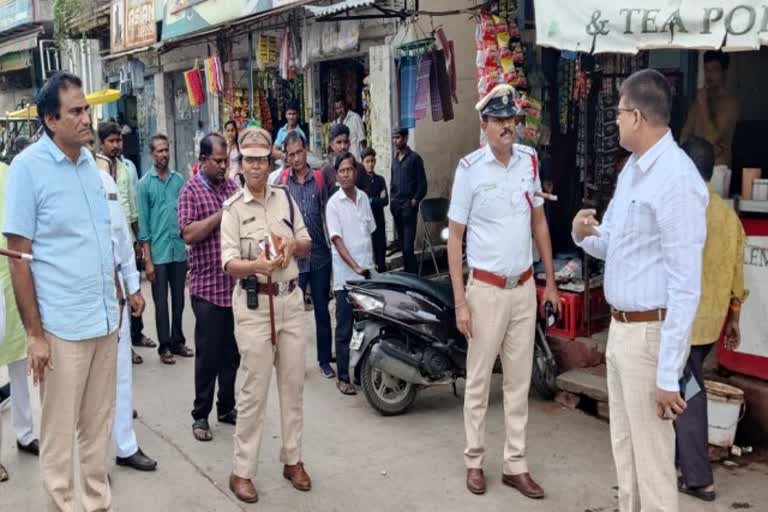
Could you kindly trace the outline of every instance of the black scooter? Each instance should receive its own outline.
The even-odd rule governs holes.
[[[387,272],[368,280],[348,281],[346,288],[350,302],[353,306],[355,322],[350,347],[350,374],[361,388],[370,405],[383,415],[401,415],[412,405],[419,389],[429,386],[451,384],[466,376],[467,341],[456,327],[454,301],[450,284],[437,282],[402,272]],[[555,322],[549,303],[547,319],[537,322],[531,385],[543,399],[554,398],[557,368],[545,335],[546,326]],[[500,371],[501,365],[497,359],[496,370]]]

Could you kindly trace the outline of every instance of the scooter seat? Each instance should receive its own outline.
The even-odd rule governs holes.
[[[375,287],[379,283],[391,286],[395,286],[414,291],[434,300],[446,307],[450,308],[454,308],[454,300],[451,285],[440,283],[405,272],[386,272],[375,276],[372,279],[359,281],[349,281],[348,284],[357,285],[365,287]]]

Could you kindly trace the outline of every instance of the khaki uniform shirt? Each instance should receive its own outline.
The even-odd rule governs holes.
[[[293,238],[297,240],[311,240],[298,206],[288,195],[282,187],[267,185],[265,201],[258,200],[253,196],[247,186],[236,193],[224,203],[224,207],[221,225],[222,265],[225,270],[228,263],[233,259],[256,260],[260,255],[265,235],[269,233],[286,239]],[[299,269],[294,257],[287,268],[278,270],[272,273],[272,282],[283,282],[299,278]],[[267,283],[267,276],[257,275],[259,282]],[[293,231],[291,227],[291,203],[293,207]]]

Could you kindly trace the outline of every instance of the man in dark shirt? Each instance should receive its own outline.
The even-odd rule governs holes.
[[[362,155],[362,162],[365,172],[358,174],[357,187],[366,193],[369,198],[377,230],[372,235],[372,242],[375,266],[377,271],[381,273],[386,271],[386,231],[384,209],[389,203],[389,197],[384,177],[375,173],[376,159],[376,151],[371,147],[365,149]]]
[[[331,344],[332,336],[329,306],[331,271],[331,253],[324,227],[324,212],[327,199],[327,184],[319,171],[312,170],[307,163],[307,152],[304,140],[298,132],[290,132],[284,140],[286,159],[289,168],[282,172],[279,183],[287,188],[291,196],[297,204],[309,232],[312,242],[310,256],[296,260],[299,267],[299,285],[305,293],[310,285],[316,326],[317,352],[318,362],[322,375],[327,378],[335,378],[336,374],[331,366]],[[335,173],[332,180],[335,186]]]
[[[417,273],[418,267],[415,255],[415,242],[419,205],[427,193],[427,181],[422,158],[408,146],[408,129],[394,129],[392,141],[396,151],[396,155],[392,162],[392,177],[390,198],[391,204],[391,210],[400,242],[403,255],[405,272]]]

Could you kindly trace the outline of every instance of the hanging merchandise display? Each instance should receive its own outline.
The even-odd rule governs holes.
[[[278,59],[278,54],[279,56],[277,38],[267,34],[260,34],[258,38],[257,65],[258,69],[264,69],[268,67],[276,66],[279,64]]]
[[[407,129],[415,128],[416,89],[417,77],[418,57],[409,55],[403,57],[400,62],[400,128]]]
[[[484,11],[477,17],[476,28],[477,72],[479,97],[485,96],[497,85],[503,83],[509,84],[519,90],[527,90],[527,82],[523,68],[524,56],[519,30],[513,21],[507,21],[501,17]]]
[[[442,27],[435,29],[435,36],[441,47],[444,50],[446,63],[448,70],[448,74],[450,82],[450,92],[454,102],[458,103],[457,91],[456,90],[457,85],[456,80],[456,65],[455,60],[454,45],[453,41],[449,41]]]
[[[431,111],[433,121],[449,121],[454,119],[450,65],[446,62],[446,49],[450,50],[450,43],[443,32],[441,40],[443,47],[439,49],[435,47],[436,40],[434,35],[406,43],[398,47],[399,56],[398,63],[398,88],[400,112],[400,127],[405,128],[415,128],[415,121],[426,118],[428,107]]]
[[[183,74],[190,105],[194,107],[205,103],[205,92],[200,72],[197,61],[195,63],[194,69],[184,72]]]
[[[204,60],[207,87],[210,94],[215,95],[220,95],[223,90],[223,84],[220,59],[216,56]]]

